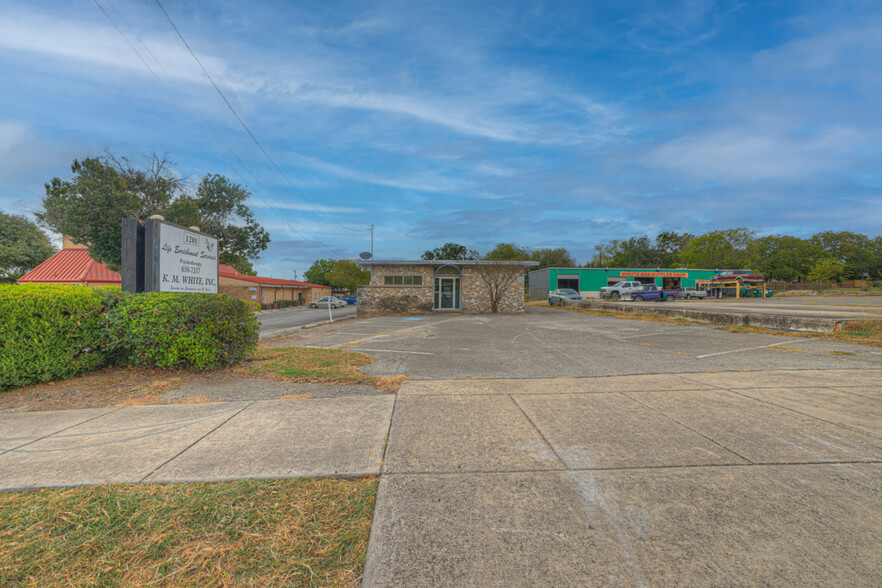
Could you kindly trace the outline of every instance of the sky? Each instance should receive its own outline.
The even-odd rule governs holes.
[[[69,178],[73,159],[99,155],[106,149],[144,163],[151,152],[170,156],[174,172],[194,184],[206,173],[222,174],[251,191],[250,206],[273,240],[254,267],[263,276],[300,277],[317,258],[353,258],[372,247],[376,259],[412,259],[450,241],[484,252],[503,241],[533,247],[566,247],[581,264],[593,255],[596,244],[637,235],[748,227],[759,233],[805,237],[828,230],[880,235],[882,211],[882,2],[855,0],[732,1],[686,0],[373,2],[181,0],[4,0],[0,22],[0,211],[28,215],[40,209],[45,183],[54,177]],[[163,8],[199,61],[191,53],[163,13]]]

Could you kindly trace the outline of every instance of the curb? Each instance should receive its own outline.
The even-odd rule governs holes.
[[[752,326],[787,331],[823,333],[830,333],[840,330],[843,325],[851,322],[851,320],[811,317],[803,317],[791,315],[731,311],[695,310],[665,307],[662,303],[648,307],[642,304],[627,304],[608,302],[583,301],[567,305],[573,307],[597,310],[610,310],[628,314],[652,313],[665,316],[685,318],[715,325],[730,326]]]
[[[268,335],[259,337],[259,340],[265,340],[292,334],[304,329],[308,329],[325,325],[332,324],[331,320],[327,320],[322,322],[312,323],[295,327],[287,328],[272,332]],[[358,318],[356,315],[336,319],[332,322],[336,323],[351,319]]]

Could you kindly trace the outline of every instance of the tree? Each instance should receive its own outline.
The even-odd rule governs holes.
[[[688,242],[695,238],[695,235],[688,233],[679,234],[675,232],[662,232],[657,235],[655,241],[655,248],[659,267],[673,268],[679,265],[679,255]]]
[[[168,221],[187,226],[198,226],[204,231],[217,237],[219,242],[219,262],[232,265],[242,273],[254,272],[248,259],[256,259],[268,245],[269,235],[254,219],[253,213],[245,203],[250,194],[245,189],[221,176],[210,174],[203,178],[193,196],[185,194],[183,181],[174,177],[168,168],[171,164],[167,157],[150,156],[147,169],[136,169],[126,157],[117,158],[108,152],[105,156],[73,161],[71,168],[73,177],[65,181],[56,177],[45,185],[44,210],[36,214],[43,224],[81,244],[85,244],[93,258],[106,264],[109,268],[118,270],[121,262],[121,225],[124,218],[144,219],[155,214],[163,215]]]
[[[422,260],[475,260],[480,259],[480,254],[475,250],[471,249],[459,244],[449,242],[438,248],[424,252],[421,257]]]
[[[680,262],[690,268],[726,269],[747,268],[750,264],[749,246],[754,237],[754,232],[746,228],[738,228],[736,229],[718,230],[710,232],[690,240],[683,248],[680,254]]]
[[[246,273],[240,266],[251,269],[251,264],[246,260],[257,258],[267,247],[270,240],[269,233],[257,223],[251,210],[245,203],[251,194],[241,186],[230,181],[225,177],[215,174],[208,174],[202,178],[194,198],[184,195],[180,196],[168,209],[167,213],[169,221],[188,226],[199,226],[201,230],[218,238],[219,261],[233,266],[239,271]]]
[[[864,271],[869,271],[870,267],[874,265],[875,259],[872,241],[864,235],[844,231],[840,232],[827,231],[815,235],[810,239],[811,243],[821,248],[826,255],[842,265],[842,277],[848,279],[858,279]]]
[[[44,261],[54,254],[55,250],[46,234],[35,224],[22,215],[7,215],[0,211],[0,282],[15,282],[18,278]]]
[[[546,248],[541,248],[534,251],[531,256],[533,261],[538,261],[539,265],[536,269],[540,269],[550,267],[562,267],[567,268],[576,266],[576,262],[572,257],[566,248],[561,247],[556,249]]]
[[[806,240],[784,235],[762,237],[755,240],[750,245],[751,257],[758,271],[768,279],[774,279],[788,281],[794,281],[807,278],[816,262],[824,254],[820,248]]]
[[[484,256],[484,260],[507,261],[517,260],[520,261],[530,260],[533,252],[528,248],[523,248],[513,243],[500,243]]]
[[[340,260],[334,265],[332,270],[326,274],[326,278],[332,287],[344,288],[354,292],[359,285],[365,285],[370,283],[371,275],[370,271],[361,270],[354,262],[346,260]]]
[[[483,282],[486,288],[490,305],[490,310],[493,314],[498,312],[499,304],[505,295],[513,285],[517,283],[519,278],[524,277],[524,267],[498,264],[479,263],[476,267],[478,275]]]
[[[334,270],[338,260],[328,259],[317,259],[305,273],[305,278],[308,282],[320,285],[331,286],[331,283],[327,276]]]
[[[808,275],[809,281],[832,281],[841,279],[844,269],[844,265],[828,255],[818,260],[813,266]]]

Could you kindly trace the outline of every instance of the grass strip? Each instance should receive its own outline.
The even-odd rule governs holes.
[[[0,586],[55,586],[178,585],[199,586],[240,585],[357,586],[361,578],[378,482],[372,478],[354,480],[312,479],[157,485],[110,485],[82,488],[0,493]]]
[[[369,355],[359,352],[334,349],[299,347],[279,347],[273,348],[262,346],[255,351],[256,364],[245,368],[247,373],[260,375],[290,382],[330,384],[363,384],[375,386],[385,390],[395,392],[406,377],[379,378],[361,372],[358,368],[369,364],[374,360]]]
[[[861,321],[853,321],[846,324],[838,331],[831,333],[816,333],[781,331],[765,328],[742,325],[733,327],[715,327],[721,330],[725,330],[736,333],[767,334],[798,338],[817,338],[832,339],[844,342],[882,347],[882,321],[876,320],[865,320]]]

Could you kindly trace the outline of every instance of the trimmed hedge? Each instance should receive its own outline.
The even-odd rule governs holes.
[[[248,357],[258,341],[259,325],[250,304],[221,295],[152,293],[146,294],[131,294],[112,288],[93,289],[81,285],[0,285],[0,390],[36,382],[70,378],[106,364],[123,364],[201,370],[214,369]]]
[[[110,307],[106,315],[111,349],[122,356],[117,360],[133,365],[154,366],[162,368],[185,367],[201,371],[229,365],[248,356],[256,344],[259,336],[259,325],[250,304],[224,295],[194,294],[147,293],[135,295],[129,295]]]
[[[104,305],[92,288],[80,286],[26,284],[22,285],[0,285],[0,390],[19,385],[69,378],[94,369],[104,363],[106,355],[103,349],[104,337]]]

